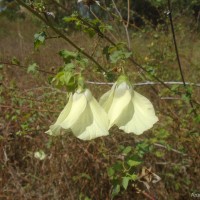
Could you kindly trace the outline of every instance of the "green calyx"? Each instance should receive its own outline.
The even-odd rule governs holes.
[[[77,79],[78,86],[77,89],[78,91],[83,92],[85,89],[86,88],[85,84],[85,80],[80,74]]]
[[[131,84],[127,76],[123,74],[124,75],[120,75],[117,80],[117,85],[119,85],[124,82],[126,82],[130,87],[131,85]]]

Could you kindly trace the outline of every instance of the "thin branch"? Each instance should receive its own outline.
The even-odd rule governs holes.
[[[131,47],[130,42],[130,37],[128,32],[128,28],[130,15],[130,2],[131,1],[127,0],[128,2],[128,12],[127,10],[128,14],[128,15],[127,19],[128,17],[127,23],[126,25],[121,14],[116,5],[114,0],[112,0],[113,5],[122,22],[126,33],[127,42],[128,50],[130,50],[130,45]]]
[[[178,64],[181,76],[184,86],[186,86],[184,77],[182,68],[179,55],[177,44],[176,40],[176,36],[175,34],[173,22],[172,17],[171,5],[170,0],[168,0],[168,7],[169,11],[168,13],[170,21],[172,34],[173,38],[174,45],[177,59]]]
[[[7,62],[2,62],[4,61],[0,62],[0,64],[13,66],[17,66],[25,69],[28,69],[28,67],[23,65],[13,63]],[[42,73],[55,75],[55,73],[48,71],[40,69],[36,69],[36,71],[42,72]]]
[[[115,43],[108,37],[100,31],[100,29],[93,25],[89,23],[89,21],[85,19],[80,16],[76,17],[85,24],[83,25],[87,25],[88,27],[93,29],[100,37],[104,38],[110,43],[115,46]],[[63,9],[63,10],[68,12],[68,11],[63,5],[58,2],[54,0],[51,0],[53,3]],[[109,31],[109,32],[114,39],[117,40],[115,36]],[[101,5],[100,7],[102,8]],[[98,19],[100,20],[99,17]]]
[[[191,98],[190,94],[187,90],[185,80],[183,73],[183,70],[181,65],[180,58],[177,45],[175,32],[174,29],[173,21],[172,16],[171,2],[172,1],[168,0],[168,6],[169,12],[168,12],[171,28],[173,39],[175,49],[178,65],[182,80],[184,86],[186,91],[186,95],[187,93],[189,97],[189,101],[193,112],[197,117],[197,114],[195,108],[193,104],[193,102]]]
[[[165,83],[165,82],[160,79],[156,76],[150,73],[149,72],[148,70],[143,67],[143,66],[138,63],[131,57],[129,59],[134,65],[135,63],[135,67],[136,66],[140,69],[141,69],[148,74],[157,81],[165,87],[172,92],[173,92],[170,87],[166,84]]]
[[[180,154],[184,156],[188,155],[180,151],[173,148],[171,148],[168,150],[170,150],[176,153]],[[167,147],[163,145],[158,143],[154,143],[154,146],[160,147],[160,148],[169,149]]]
[[[86,25],[91,28],[101,37],[105,39],[111,44],[114,46],[116,46],[116,44],[108,37],[103,33],[100,31],[100,29],[95,26],[94,26],[88,22],[88,21],[83,18],[79,16],[77,18],[81,21]]]
[[[130,0],[127,0],[127,22],[126,27],[128,28],[129,27],[130,17]]]
[[[179,97],[160,97],[161,100],[181,100],[181,98]]]
[[[127,0],[127,16],[126,31],[127,37],[128,47],[129,51],[131,49],[131,45],[130,38],[128,31],[129,24],[130,20],[130,0]]]
[[[117,17],[119,16],[114,13],[109,9],[109,11],[104,5],[103,7],[100,3],[99,7],[108,14],[112,17],[117,18],[119,18]],[[141,29],[134,24],[129,23],[129,25],[140,31],[143,31]],[[124,21],[123,17],[122,19],[117,19],[118,22],[122,22],[127,23],[125,19]],[[54,1],[56,0],[52,0]]]
[[[95,18],[99,20],[100,20],[96,14],[92,11],[91,6],[89,6],[89,10],[94,17]]]
[[[107,70],[102,67],[98,62],[99,61],[97,61],[82,49],[80,48],[73,42],[61,32],[56,28],[52,25],[50,21],[48,21],[44,18],[36,11],[21,0],[16,0],[18,3],[19,4],[26,8],[27,9],[33,14],[37,17],[47,25],[57,34],[66,41],[72,46],[85,56],[90,59],[94,64],[95,62],[95,64],[99,70],[104,72],[107,73]]]
[[[148,82],[134,83],[133,86],[139,86],[154,85],[161,85],[161,83],[159,82],[152,82],[146,81]],[[87,81],[87,83],[97,85],[112,85],[115,83],[113,82],[99,82]],[[183,82],[180,82],[172,81],[170,82],[164,82],[165,84],[170,85],[183,85]],[[197,83],[185,82],[186,86],[187,85],[193,86],[200,87],[200,83]]]
[[[59,36],[50,36],[45,38],[47,39],[45,40],[50,39],[57,39],[61,37]]]
[[[185,83],[177,81],[169,81],[167,82],[163,82],[165,86],[166,85],[185,85],[184,84],[186,85],[200,87],[200,83],[196,83],[186,82]],[[134,83],[133,86],[137,86],[154,85],[164,85],[161,82],[154,82],[146,81],[148,82],[144,82]],[[100,85],[112,85],[115,83],[113,82],[101,82],[89,81],[85,81],[89,84]],[[0,64],[7,65],[11,65],[21,67],[27,69],[28,67],[18,64],[11,63],[2,61],[1,63],[0,61]],[[53,72],[48,71],[39,69],[35,69],[38,71],[43,73],[55,75],[55,73]],[[49,88],[55,90],[54,88],[47,87],[45,88]],[[57,88],[56,90],[58,91]],[[168,87],[170,86],[166,86]]]
[[[148,74],[153,78],[159,82],[165,87],[172,92],[171,88],[167,85],[161,80],[156,76],[149,73],[147,69],[146,69],[141,65],[135,61],[133,57],[130,57],[129,59],[137,68],[142,70],[144,72]],[[89,27],[96,31],[99,35],[105,39],[111,44],[114,46],[116,46],[115,42],[114,42],[108,37],[98,29],[92,25],[87,21],[81,17],[79,15],[78,19],[80,20]],[[58,1],[53,0],[52,1],[65,10],[65,7],[57,2]],[[120,22],[124,22],[122,23],[125,24],[125,19],[124,21],[122,17],[121,18]],[[101,6],[100,7],[107,11],[106,9]],[[118,16],[112,13],[116,18]],[[121,15],[120,11],[119,14]],[[128,50],[128,47],[127,48]]]

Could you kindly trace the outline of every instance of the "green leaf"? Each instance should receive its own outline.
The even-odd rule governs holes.
[[[160,129],[159,131],[155,133],[156,139],[162,140],[160,139],[166,139],[170,136],[169,132],[165,129]]]
[[[79,58],[81,59],[77,60],[77,64],[80,64],[81,67],[84,68],[88,65],[88,59],[84,58]]]
[[[171,90],[175,92],[177,92],[180,86],[181,85],[172,85]]]
[[[131,174],[133,175],[130,175],[131,180],[134,181],[138,179],[138,176],[135,174]]]
[[[154,155],[155,154],[158,158],[160,158],[164,157],[165,153],[161,151],[155,151]]]
[[[191,101],[190,100],[190,96],[187,94],[182,94],[181,98],[183,98],[181,99],[187,102]]]
[[[31,64],[30,64],[27,69],[27,73],[31,73],[34,74],[39,71],[36,70],[38,69],[38,65],[35,63]]]
[[[11,61],[12,64],[20,65],[20,61],[15,57],[13,57]]]
[[[112,177],[114,175],[115,171],[112,167],[111,167],[107,169],[108,176]]]
[[[123,168],[122,163],[123,162],[119,161],[117,162],[113,165],[113,169],[117,172],[120,172]]]
[[[130,167],[137,166],[141,164],[141,162],[140,161],[132,160],[128,160],[127,163]]]
[[[91,39],[96,33],[96,31],[92,28],[86,28],[82,31],[88,34]]]
[[[124,60],[128,58],[132,55],[132,52],[128,52],[121,50],[117,50],[113,52],[110,56],[111,63],[115,64],[116,63],[120,60]]]
[[[67,63],[69,64],[65,64],[63,70],[66,71],[71,71],[75,69],[75,65],[72,63]]]
[[[63,59],[66,64],[71,62],[73,60],[77,58],[78,54],[79,53],[71,51],[65,50],[61,50],[59,53],[59,54]]]
[[[118,184],[116,185],[115,185],[112,191],[112,198],[117,195],[120,191],[120,185]]]
[[[148,73],[152,75],[156,75],[156,67],[154,66],[149,65],[145,65],[146,70],[147,68]]]
[[[141,158],[142,158],[145,154],[146,153],[150,151],[150,145],[146,142],[145,141],[137,143],[136,148],[135,146],[135,151],[136,151],[138,156]]]
[[[121,50],[119,51],[114,51],[110,56],[111,63],[117,63],[121,58],[122,60],[123,56],[122,54],[123,54]]]
[[[122,181],[122,185],[126,191],[127,188],[129,183],[130,177],[123,177]]]
[[[46,44],[45,43],[46,38],[47,36],[45,32],[43,30],[42,32],[36,33],[34,36],[34,48],[37,49],[42,45]]]
[[[65,86],[69,92],[72,91],[74,91],[77,87],[77,78],[72,71],[62,71],[58,73],[52,80],[52,83],[53,81],[56,85],[56,86],[60,87]]]
[[[131,146],[128,146],[121,152],[126,155],[132,150],[132,147]]]
[[[132,52],[124,52],[124,56],[126,59],[130,57],[132,54]]]
[[[65,17],[64,16],[63,21],[67,23],[77,21],[78,19],[77,20],[77,15],[73,15],[71,16]]]
[[[200,115],[198,115],[195,117],[195,121],[198,123],[200,123]]]
[[[113,31],[113,27],[110,25],[105,24],[101,24],[99,27],[100,31],[104,33],[106,30],[111,31]]]

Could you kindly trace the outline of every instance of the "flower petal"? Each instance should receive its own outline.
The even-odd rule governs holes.
[[[99,99],[99,104],[103,107],[106,112],[108,112],[109,109],[112,103],[113,99],[114,92],[115,90],[116,84],[114,84],[111,89],[112,90],[110,90],[101,96],[100,101]]]
[[[59,124],[64,121],[64,120],[68,115],[71,109],[72,104],[72,100],[73,98],[71,93],[69,99],[69,100],[67,104],[61,112],[56,121],[55,124]]]
[[[86,97],[85,96],[83,92],[79,93],[76,92],[73,96],[72,104],[71,109],[68,115],[64,121],[60,124],[61,127],[65,129],[68,129],[73,126],[73,124],[77,121],[80,116],[84,111],[86,107],[87,103]]]
[[[125,107],[120,116],[115,122],[115,124],[119,127],[126,125],[132,118],[134,114],[134,108],[132,100],[131,100],[127,106]]]
[[[93,122],[90,126],[86,127],[85,131],[81,133],[82,134],[77,137],[80,139],[85,140],[89,140],[94,139],[98,137],[104,136],[109,134],[108,131],[106,132],[103,131],[94,120]]]
[[[84,111],[79,118],[72,128],[73,133],[80,139],[85,140],[90,140],[101,136],[108,135],[108,118],[106,113],[103,109],[98,103],[94,97],[92,96],[90,91],[86,89],[85,94],[88,101],[87,105]]]
[[[102,133],[99,134],[103,135],[107,135],[109,134],[108,131],[108,127],[109,123],[108,116],[106,112],[104,110],[99,104],[96,100],[97,99],[93,98],[90,103],[90,107],[93,115],[93,118],[95,122],[101,130]]]
[[[134,95],[132,99],[132,101],[134,108],[134,114],[132,118],[128,123],[123,126],[118,127],[128,133],[132,132],[138,135],[142,134],[145,131],[151,128],[155,122],[156,123],[158,120],[158,118],[156,117],[154,109],[152,103],[145,97],[134,91]]]
[[[93,118],[91,110],[89,106],[87,105],[84,111],[74,123],[70,128],[71,128],[73,133],[76,137],[80,138],[82,134],[86,132],[86,128],[90,126],[93,122]],[[90,134],[89,132],[88,135]]]
[[[129,89],[125,88],[126,84],[123,83],[116,87],[113,98],[113,101],[108,112],[108,116],[110,121],[109,128],[117,122],[121,117],[121,115],[123,111],[127,106],[131,100],[131,89]]]
[[[68,115],[70,111],[72,104],[72,95],[71,93],[67,104],[61,112],[56,121],[53,125],[51,125],[49,130],[44,133],[46,133],[50,135],[59,135],[61,127],[60,124]]]
[[[61,126],[59,125],[53,124],[55,125],[52,125],[50,126],[48,131],[44,132],[50,135],[56,136],[60,134],[60,132]]]

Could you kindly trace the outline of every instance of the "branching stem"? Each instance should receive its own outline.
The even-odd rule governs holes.
[[[166,88],[172,92],[171,88],[167,85],[161,80],[156,76],[152,74],[149,73],[147,69],[144,68],[141,64],[137,63],[133,57],[130,57],[129,59],[137,68],[142,70],[144,72],[148,74],[153,78],[156,80]],[[79,16],[78,19],[80,20],[86,25],[94,30],[98,34],[103,38],[108,41],[111,45],[116,46],[116,43],[114,42],[107,36],[98,29],[92,25],[87,21],[83,19],[83,18]],[[52,0],[55,4],[65,10],[67,9],[61,4],[54,0]],[[124,23],[122,24],[125,24],[125,22],[121,17],[120,21]],[[116,17],[117,17],[114,13],[113,15]],[[128,6],[130,6],[130,1],[129,4]],[[121,15],[120,12],[119,14]],[[127,48],[129,51],[128,47]],[[101,8],[103,8],[102,6]],[[104,10],[106,10],[105,8]]]

